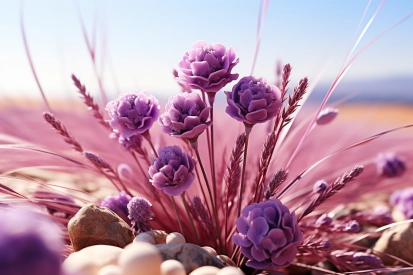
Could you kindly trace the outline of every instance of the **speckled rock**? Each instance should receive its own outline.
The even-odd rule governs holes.
[[[409,262],[413,262],[413,224],[409,223],[401,224],[390,228],[383,232],[382,236],[380,238],[376,243],[374,247],[374,251],[383,252],[397,257]],[[394,259],[384,255],[380,253],[375,254],[382,259],[383,263],[387,265],[391,265],[402,264]]]
[[[164,244],[166,243],[166,239],[168,235],[165,231],[161,230],[151,230],[144,233],[151,235],[155,241],[156,244]]]
[[[224,264],[226,266],[236,266],[236,265],[228,256],[224,255],[217,255],[216,257],[221,260]]]
[[[164,260],[174,259],[180,261],[184,266],[187,273],[190,273],[194,270],[202,266],[213,266],[219,268],[223,268],[224,266],[223,262],[217,258],[211,255],[206,251],[202,248],[194,244],[188,243],[183,244],[160,244],[155,246],[159,249]]]
[[[122,248],[132,242],[134,237],[131,229],[126,222],[109,209],[95,205],[95,204],[90,203],[83,206],[69,222],[68,225],[68,231],[75,252],[78,251],[86,247],[94,245],[110,245]]]

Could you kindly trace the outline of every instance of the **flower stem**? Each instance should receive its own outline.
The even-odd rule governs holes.
[[[142,137],[144,137],[148,142],[156,158],[158,158],[158,155],[156,150],[152,142],[151,137],[149,133],[149,130],[148,130],[143,133],[142,132]]]
[[[171,196],[171,199],[175,213],[177,217],[178,223],[182,233],[184,235],[185,239],[186,239],[184,231],[180,218],[179,214],[177,210],[176,204],[173,196]]]
[[[237,215],[239,218],[241,211],[242,201],[242,197],[244,186],[245,177],[245,173],[247,158],[248,144],[249,140],[249,136],[251,132],[253,125],[248,124],[244,124],[245,128],[245,141],[243,158],[243,162],[241,178],[241,182],[239,194],[238,209]]]
[[[212,164],[211,167],[211,172],[213,187],[214,201],[217,207],[217,193],[216,186],[215,167],[215,163],[214,136],[214,124],[212,123],[210,127],[211,129],[211,160]],[[212,104],[210,100],[211,108],[211,120],[213,123],[213,110],[214,110],[213,106],[213,102],[212,100]]]
[[[185,193],[184,191],[181,195],[182,200],[185,208],[186,213],[190,222],[194,236],[196,240],[196,244],[199,245],[200,245],[199,239],[194,225],[193,220],[190,214],[189,209],[187,202],[185,198]]]
[[[207,177],[198,149],[198,144],[197,139],[191,139],[189,141],[191,145],[191,146],[195,152],[197,157],[197,159],[201,168],[202,173],[206,184],[210,199],[216,225],[216,232],[219,243],[219,247],[220,247],[222,251],[222,241],[221,243],[219,224],[216,206],[213,199],[211,190]]]

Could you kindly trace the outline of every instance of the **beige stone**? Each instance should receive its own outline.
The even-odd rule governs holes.
[[[215,275],[219,272],[219,268],[211,266],[203,266],[196,269],[192,272],[191,271],[190,275]]]
[[[228,256],[224,255],[217,255],[217,258],[221,260],[224,264],[226,266],[236,266],[236,265]]]
[[[122,275],[122,270],[119,266],[115,265],[108,265],[103,267],[99,270],[98,275]]]
[[[161,230],[151,230],[144,233],[151,235],[155,241],[156,244],[164,244],[166,243],[166,239],[168,235],[165,231]]]
[[[177,232],[173,232],[169,234],[168,234],[166,238],[166,244],[181,243],[186,243],[185,237],[181,234]]]
[[[219,271],[216,275],[245,275],[243,271],[236,267],[230,266],[226,267],[225,267]]]
[[[154,238],[150,235],[146,233],[140,233],[140,234],[136,236],[133,242],[135,243],[139,242],[143,242],[148,243],[154,245],[156,244]]]
[[[184,267],[182,263],[176,260],[174,260],[170,259],[172,260],[167,260],[161,263],[161,275],[186,275],[186,272]]]
[[[127,246],[124,250],[119,257],[118,261],[118,265],[122,268],[122,275],[160,275],[160,267],[163,260],[159,251],[156,247],[150,244],[142,242],[138,242]]]

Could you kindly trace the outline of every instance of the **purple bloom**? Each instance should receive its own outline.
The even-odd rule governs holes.
[[[232,92],[226,92],[228,105],[225,110],[227,114],[228,114],[233,118],[249,125],[253,125],[257,123],[262,123],[275,117],[282,105],[280,98],[281,96],[280,90],[276,86],[267,84],[266,80],[261,78],[256,78],[252,76],[248,76],[243,78],[233,87]]]
[[[130,221],[128,218],[128,210],[127,206],[131,199],[133,199],[124,191],[122,191],[117,194],[112,196],[108,196],[103,200],[100,203],[100,205],[109,209],[113,211],[114,212],[126,222],[130,225]]]
[[[152,205],[148,200],[142,197],[133,197],[127,205],[128,213],[129,213],[128,217],[131,221],[133,230],[135,234],[137,234],[151,230],[151,227],[149,222],[152,218],[150,208]]]
[[[397,190],[391,195],[389,200],[391,205],[392,205],[396,206],[399,211],[403,213],[407,220],[408,219],[412,219],[413,217],[413,189],[411,186],[410,188],[400,189],[402,190]]]
[[[317,125],[325,125],[331,122],[335,119],[338,114],[338,110],[333,108],[325,108],[327,109],[323,109],[319,114],[316,121]]]
[[[326,181],[324,180],[320,180],[316,182],[313,187],[313,193],[322,193],[327,189],[328,185]]]
[[[405,162],[395,154],[393,153],[384,153],[386,154],[380,153],[376,159],[376,163],[377,171],[380,176],[383,176],[391,178],[392,177],[396,177],[400,176],[404,173],[406,169]]]
[[[142,92],[140,93],[132,93],[120,95],[117,99],[111,101],[107,104],[106,109],[108,111],[111,118],[108,122],[114,130],[125,138],[128,138],[136,134],[141,134],[147,131],[158,117],[159,113],[159,107],[157,99]]]
[[[246,207],[242,211],[242,215],[238,218],[236,223],[238,232],[233,235],[233,242],[241,247],[241,253],[249,259],[246,264],[252,268],[263,269],[268,267],[273,268],[280,268],[288,266],[294,259],[297,253],[297,245],[301,242],[303,235],[299,227],[294,213],[290,213],[289,209],[285,206],[277,199],[272,199],[259,203],[255,203]]]
[[[1,253],[0,262],[0,274],[19,275],[25,275],[29,274],[38,275],[57,275],[61,274],[61,257],[63,245],[63,237],[61,229],[45,215],[43,214],[22,209],[6,208],[0,208],[0,249]]]
[[[166,110],[164,114],[160,116],[158,120],[161,126],[163,132],[175,137],[190,139],[199,136],[206,128],[212,124],[212,121],[207,121],[209,116],[210,110],[202,100],[198,94],[184,92],[184,93],[169,98],[168,102],[165,107]]]
[[[179,69],[177,80],[181,85],[211,93],[216,93],[228,83],[238,78],[238,74],[231,74],[231,71],[238,61],[232,47],[226,49],[224,45],[216,43],[217,44],[208,44],[204,41],[197,41],[192,46],[191,50],[187,51],[178,65]]]
[[[158,151],[159,156],[149,168],[148,172],[151,178],[151,182],[156,188],[161,189],[167,194],[172,196],[176,196],[180,195],[191,186],[195,178],[194,172],[195,162],[192,157],[182,151],[180,147],[176,146],[168,146],[162,148]]]

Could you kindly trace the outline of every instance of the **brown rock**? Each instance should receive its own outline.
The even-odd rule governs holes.
[[[183,264],[188,275],[194,270],[202,266],[214,266],[218,268],[222,268],[225,266],[221,260],[211,255],[206,251],[202,248],[196,245],[189,243],[181,243],[177,244],[161,244],[155,245],[160,251],[164,261],[166,260],[173,259],[177,260]]]
[[[94,245],[110,245],[122,248],[132,242],[134,237],[131,229],[126,222],[109,209],[95,205],[95,204],[90,203],[83,206],[72,219],[68,222],[68,231],[75,252],[78,251],[86,247]]]
[[[409,262],[413,262],[413,224],[409,223],[401,224],[390,228],[384,231],[382,235],[375,245],[374,248],[375,251],[382,252],[395,256]],[[392,265],[403,264],[396,260],[381,253],[377,253],[376,255],[381,258],[384,264],[388,265]]]
[[[161,230],[151,230],[143,233],[151,235],[155,241],[156,244],[164,244],[166,243],[166,239],[168,235],[165,231]]]

